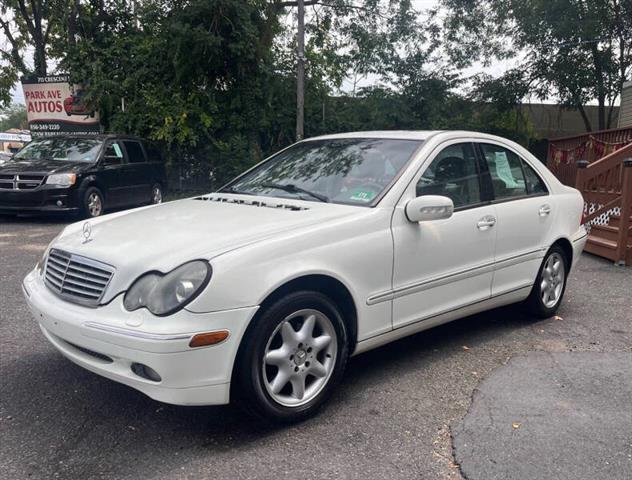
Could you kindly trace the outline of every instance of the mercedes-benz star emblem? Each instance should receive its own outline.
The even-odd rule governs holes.
[[[90,236],[91,236],[91,232],[92,230],[91,225],[88,221],[83,224],[83,229],[84,243],[91,241]]]

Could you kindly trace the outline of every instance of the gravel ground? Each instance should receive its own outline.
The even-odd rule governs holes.
[[[4,263],[0,276],[0,479],[64,478],[151,479],[191,478],[236,479],[264,478],[461,479],[461,472],[452,455],[451,431],[468,411],[473,393],[480,381],[515,355],[533,351],[564,352],[571,351],[632,352],[632,269],[613,266],[610,262],[585,254],[570,278],[565,300],[556,319],[538,321],[525,317],[519,308],[504,308],[476,315],[430,330],[352,359],[340,389],[319,416],[298,425],[278,429],[259,424],[232,407],[179,407],[160,404],[131,389],[88,372],[67,361],[46,342],[26,309],[19,281],[36,262],[49,241],[58,233],[64,223],[40,219],[0,219],[0,249]]]

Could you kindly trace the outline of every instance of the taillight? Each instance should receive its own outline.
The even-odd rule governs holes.
[[[580,221],[580,226],[584,225],[585,223],[585,214],[583,210],[582,211]]]

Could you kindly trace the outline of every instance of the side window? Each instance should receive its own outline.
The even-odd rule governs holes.
[[[108,165],[113,165],[122,164],[124,156],[122,148],[119,142],[111,142],[106,148],[104,156],[105,163]]]
[[[548,191],[544,183],[540,177],[532,167],[527,163],[523,159],[522,164],[524,173],[526,181],[527,191],[529,195],[534,195],[547,194]]]
[[[503,147],[490,144],[480,144],[491,176],[495,199],[505,199],[513,197],[527,196],[526,184],[523,173],[521,159],[513,152]]]
[[[450,146],[441,151],[423,173],[416,186],[416,196],[427,195],[440,195],[452,198],[455,208],[477,204],[481,202],[480,185],[476,157],[471,143],[463,143]]]
[[[162,156],[160,151],[157,146],[151,143],[145,143],[144,146],[145,146],[145,150],[147,154],[147,158],[149,162],[162,162]]]
[[[140,143],[135,141],[123,141],[128,155],[129,163],[141,163],[146,161],[143,150]]]

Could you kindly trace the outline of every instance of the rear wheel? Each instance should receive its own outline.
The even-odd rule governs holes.
[[[292,422],[306,418],[316,412],[331,394],[342,376],[348,357],[347,331],[339,310],[329,298],[319,292],[303,291],[290,294],[274,303],[258,317],[244,339],[239,355],[235,380],[240,404],[250,412],[265,419],[283,422]]]
[[[531,313],[540,318],[547,318],[553,315],[558,309],[561,303],[565,290],[567,278],[568,266],[568,260],[563,250],[555,244],[547,253],[540,268],[537,278],[530,295],[525,303]]]
[[[103,196],[99,189],[95,187],[89,187],[84,194],[83,198],[82,205],[81,213],[84,218],[93,218],[102,215],[104,211],[104,207]]]

